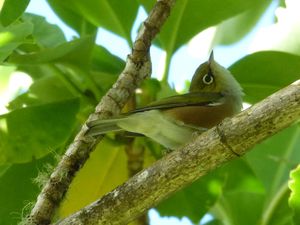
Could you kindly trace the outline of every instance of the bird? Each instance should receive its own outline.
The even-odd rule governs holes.
[[[209,129],[218,124],[227,117],[231,117],[241,111],[242,107],[242,103],[243,91],[240,85],[233,76],[230,71],[225,68],[215,61],[213,51],[212,51],[207,62],[202,63],[196,70],[191,81],[188,93],[164,98],[153,102],[145,106],[120,115],[116,117],[102,120],[98,119],[87,123],[88,128],[87,135],[95,136],[102,135],[109,132],[117,132],[124,131],[145,136],[159,143],[169,150],[174,150],[190,140],[195,132],[201,133]]]

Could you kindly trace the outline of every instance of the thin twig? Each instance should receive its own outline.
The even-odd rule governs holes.
[[[253,146],[276,133],[300,119],[300,81],[283,89],[265,99],[259,103],[244,111],[232,118],[225,119],[222,123],[198,136],[192,141],[179,149],[174,151],[155,163],[150,167],[140,172],[125,183],[95,202],[67,218],[56,223],[56,225],[94,225],[99,224],[103,225],[108,224],[113,225],[126,224],[139,216],[148,209],[156,205],[161,201],[173,193],[232,159],[238,157],[235,153],[242,155],[249,151]]]
[[[87,122],[96,119],[109,117],[118,114],[124,105],[133,93],[142,80],[149,76],[151,72],[151,63],[149,57],[149,49],[152,41],[169,15],[171,9],[176,0],[158,0],[142,27],[134,44],[132,52],[128,57],[125,68],[114,85],[102,99],[96,108],[96,111],[88,118]],[[52,218],[55,210],[58,206],[63,198],[75,174],[84,164],[88,158],[90,153],[94,148],[101,138],[96,139],[85,135],[88,128],[84,124],[80,132],[79,132],[54,171],[51,175],[49,180],[42,190],[38,197],[35,205],[27,219],[23,224],[45,225],[50,224]]]

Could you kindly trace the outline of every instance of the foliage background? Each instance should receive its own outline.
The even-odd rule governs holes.
[[[20,89],[10,94],[10,101],[6,108],[7,112],[0,115],[0,224],[16,224],[30,207],[40,190],[33,180],[40,174],[37,180],[40,185],[44,181],[59,157],[73,139],[80,127],[102,96],[114,82],[124,66],[125,62],[95,42],[98,28],[104,28],[124,38],[130,47],[132,43],[132,29],[139,8],[143,7],[148,12],[156,1],[132,0],[88,0],[84,1],[68,0],[64,1],[48,0],[49,4],[57,15],[79,35],[68,42],[58,26],[49,23],[42,17],[24,12],[30,1],[5,0],[0,15],[0,93],[2,97],[6,96],[11,81],[26,73],[32,80],[31,86],[25,90]],[[229,68],[244,89],[246,102],[253,104],[299,78],[300,70],[300,18],[297,10],[300,6],[296,0],[283,1],[261,0],[246,1],[240,0],[178,0],[170,17],[155,41],[155,45],[166,52],[165,62],[166,66],[161,81],[154,78],[144,81],[140,92],[133,101],[137,105],[144,105],[155,99],[174,94],[175,90],[168,82],[171,60],[178,49],[186,44],[198,33],[214,25],[215,31],[203,52],[207,52],[209,48],[237,43],[253,30],[261,17],[271,4],[275,4],[278,13],[273,25],[259,35],[254,42],[254,52],[238,60]],[[288,186],[289,172],[299,164],[300,128],[298,123],[258,145],[247,155],[224,166],[179,192],[156,207],[161,216],[187,217],[196,225],[204,215],[210,214],[212,219],[204,224],[245,225],[249,224],[272,225],[299,224],[299,192],[295,185],[299,185],[299,169],[294,171],[290,183],[292,194]],[[116,135],[110,134],[96,149],[83,169],[78,173],[62,205],[57,213],[57,218],[66,216],[101,196],[128,179],[127,158],[124,148],[125,140]],[[137,149],[145,145],[144,168],[161,156],[161,147],[144,138],[137,138],[132,145]]]

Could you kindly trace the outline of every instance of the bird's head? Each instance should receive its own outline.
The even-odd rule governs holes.
[[[224,94],[224,95],[241,97],[243,94],[241,87],[230,72],[230,71],[225,68],[219,64],[214,60],[213,51],[210,56],[208,61],[200,65],[197,69],[192,79],[190,87],[190,92],[218,92]]]

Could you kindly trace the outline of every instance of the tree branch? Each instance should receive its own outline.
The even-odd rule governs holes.
[[[56,225],[71,225],[118,224],[126,224],[173,193],[232,159],[236,158],[237,154],[242,155],[249,151],[256,144],[260,142],[292,124],[300,118],[300,79],[298,81],[270,96],[259,103],[244,111],[232,118],[225,119],[222,123],[217,126],[198,136],[192,141],[179,149],[174,151],[155,163],[150,167],[140,172],[125,183],[95,202],[67,218],[56,223]]]
[[[124,105],[133,93],[142,80],[149,76],[151,72],[151,64],[149,56],[149,51],[151,43],[155,36],[158,32],[169,15],[171,9],[176,0],[158,0],[142,27],[134,44],[132,52],[128,57],[125,68],[114,85],[102,99],[96,108],[95,112],[88,118],[87,122],[101,118],[107,118],[112,116],[118,114]],[[88,128],[84,124],[80,132],[79,132],[54,171],[51,175],[49,180],[43,188],[37,199],[36,203],[30,214],[24,223],[26,224],[45,225],[50,223],[55,210],[60,203],[66,192],[76,172],[83,166],[89,155],[101,138],[96,139],[85,135]]]

